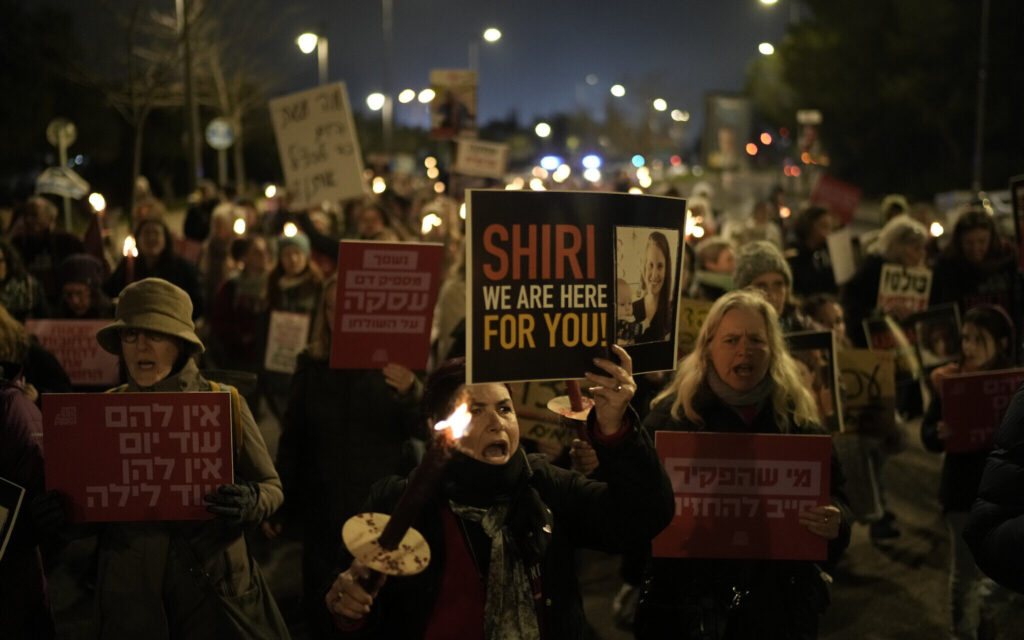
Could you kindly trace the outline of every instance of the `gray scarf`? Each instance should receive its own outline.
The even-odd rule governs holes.
[[[480,523],[484,531],[491,539],[491,550],[487,580],[484,618],[486,640],[502,640],[508,638],[528,640],[539,640],[540,632],[529,579],[521,557],[517,553],[506,523],[509,507],[507,503],[496,504],[487,509],[463,505],[449,501],[452,510],[459,517]]]
[[[764,401],[769,397],[774,388],[774,382],[768,374],[753,388],[744,392],[736,391],[721,379],[713,365],[709,363],[706,379],[712,391],[720,400],[734,409],[739,407],[754,406],[760,407]]]

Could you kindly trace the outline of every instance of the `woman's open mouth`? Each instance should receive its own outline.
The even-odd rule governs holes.
[[[484,449],[482,453],[484,458],[503,458],[508,455],[509,447],[508,443],[503,441],[499,441],[488,445]]]

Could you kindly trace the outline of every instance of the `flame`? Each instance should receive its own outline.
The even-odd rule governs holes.
[[[452,434],[455,439],[461,438],[465,433],[471,421],[472,417],[468,410],[468,403],[463,402],[445,419],[435,424],[434,431],[441,431],[447,428],[451,429]]]
[[[138,251],[135,239],[132,235],[129,235],[125,238],[123,246],[122,255],[126,257],[130,255],[133,257],[138,257]]]

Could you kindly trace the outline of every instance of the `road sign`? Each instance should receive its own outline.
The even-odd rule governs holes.
[[[234,131],[233,126],[229,120],[222,117],[218,117],[209,122],[205,131],[205,136],[206,140],[211,147],[218,150],[225,150],[231,147],[234,141]]]

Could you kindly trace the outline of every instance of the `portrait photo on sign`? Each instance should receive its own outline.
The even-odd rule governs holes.
[[[625,226],[616,226],[616,241],[615,326],[616,343],[624,346],[670,340],[676,326],[675,310],[677,305],[675,276],[678,257],[679,231],[675,229]]]

